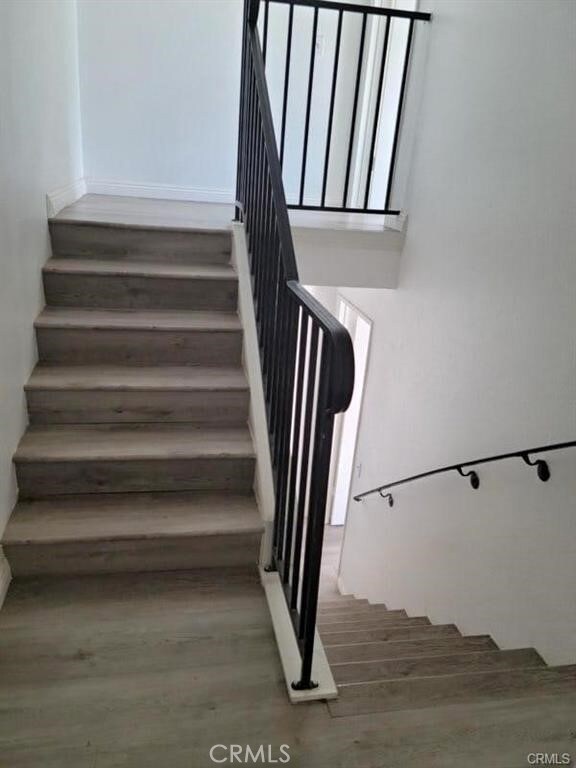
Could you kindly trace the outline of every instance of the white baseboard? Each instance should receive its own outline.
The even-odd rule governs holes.
[[[53,217],[64,208],[74,203],[86,194],[86,181],[82,178],[69,183],[50,192],[46,196],[47,214],[49,218]]]
[[[317,700],[334,699],[338,697],[338,693],[320,636],[316,630],[312,670],[312,680],[318,684],[316,688],[302,691],[294,690],[291,684],[299,679],[300,673],[301,658],[292,623],[281,582],[277,572],[268,573],[261,568],[260,575],[265,592],[285,678],[288,693],[291,703],[297,703]]]
[[[85,178],[87,193],[93,194],[125,196],[156,199],[233,204],[235,199],[234,191],[225,189],[188,187],[160,184],[147,184],[135,182],[90,178]]]
[[[3,553],[0,547],[0,610],[2,606],[11,580],[11,571],[8,562]]]

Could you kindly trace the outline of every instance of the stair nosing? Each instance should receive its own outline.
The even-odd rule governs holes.
[[[367,640],[359,642],[349,642],[334,644],[329,647],[343,647],[361,645],[381,645],[386,646],[389,642],[400,643],[421,642],[422,638],[400,638],[392,641],[378,640]],[[477,639],[489,639],[494,642],[492,636],[487,634],[481,634],[479,635],[448,635],[440,639],[444,640],[457,638],[458,639],[468,639],[472,638]],[[493,650],[501,650],[496,646]],[[349,663],[347,662],[337,662],[340,663]],[[378,661],[372,659],[369,661]]]
[[[53,257],[47,261],[43,267],[43,274],[61,274],[83,276],[134,277],[142,277],[154,279],[166,279],[196,281],[238,282],[238,277],[231,265],[215,265],[195,264],[177,265],[168,263],[123,261],[111,259],[85,258],[63,258]],[[200,268],[200,274],[188,274],[169,271],[176,266],[184,266],[192,272]],[[75,263],[80,261],[90,268],[74,269]],[[202,268],[208,268],[216,273],[221,272],[223,274],[202,274]],[[110,265],[113,261],[116,266],[112,270],[102,266],[102,261]],[[154,267],[161,267],[167,271],[164,272],[150,271]],[[56,266],[52,262],[57,262]]]
[[[352,665],[364,665],[377,664],[383,662],[397,662],[407,663],[415,661],[430,660],[436,661],[439,658],[484,654],[495,654],[504,653],[507,651],[531,651],[538,653],[533,647],[522,647],[521,648],[505,649],[496,648],[487,650],[458,650],[451,653],[447,653],[440,655],[428,655],[424,654],[415,656],[397,658],[371,659],[367,660],[363,659],[340,662],[330,662],[330,667],[336,667]],[[405,678],[385,678],[388,679],[407,679]],[[376,682],[374,681],[363,681],[366,682]]]
[[[207,538],[215,536],[246,535],[258,534],[263,532],[263,526],[256,525],[251,527],[210,530],[164,532],[158,531],[149,534],[141,533],[129,533],[107,534],[88,536],[81,535],[67,538],[59,537],[36,540],[28,538],[16,539],[3,538],[0,542],[3,547],[26,546],[48,546],[58,544],[68,544],[141,540],[150,540],[176,538]]]
[[[342,683],[337,685],[338,688],[345,688],[376,685],[401,682],[406,683],[414,682],[419,680],[442,679],[463,679],[469,677],[483,677],[493,675],[498,675],[512,672],[519,673],[523,671],[541,670],[543,672],[562,672],[563,666],[529,666],[523,667],[514,667],[491,670],[452,673],[436,675],[421,675],[409,678],[404,677],[400,678],[388,678],[359,682]],[[574,665],[563,665],[569,667]]]
[[[435,629],[439,627],[448,627],[448,626],[456,628],[456,625],[452,623],[437,625],[431,624],[413,625],[415,629],[421,629],[426,630],[431,629]],[[356,629],[358,630],[350,629],[341,630],[330,632],[324,632],[324,635],[335,634],[339,634],[343,632],[358,632],[371,631],[371,627],[367,629]],[[405,625],[390,625],[383,628],[389,630],[398,628],[399,629],[404,629],[408,627]],[[380,629],[376,627],[372,629]]]
[[[40,330],[86,330],[134,332],[151,331],[160,333],[181,332],[206,333],[229,333],[238,334],[242,333],[242,325],[237,311],[199,310],[180,310],[181,322],[174,318],[168,323],[164,317],[163,323],[159,324],[163,313],[177,314],[175,310],[123,309],[111,309],[55,307],[46,307],[34,321],[34,328]],[[85,319],[70,319],[73,312],[85,313]],[[140,323],[127,322],[128,318],[140,316]],[[99,315],[115,316],[106,322],[102,319],[98,319]],[[209,322],[199,323],[200,319],[210,314]]]
[[[222,228],[212,227],[203,228],[201,227],[191,227],[119,222],[109,222],[102,220],[90,220],[71,218],[57,214],[57,215],[48,219],[49,225],[72,225],[84,227],[92,227],[107,228],[161,232],[180,233],[195,235],[229,235],[231,241],[231,236],[232,230],[231,226]],[[228,254],[231,250],[230,244],[230,250],[222,251]]]
[[[190,392],[249,392],[249,385],[244,370],[240,367],[190,366],[189,371],[193,378],[195,374],[203,374],[206,381],[191,381],[187,384],[180,381],[176,387],[169,382],[146,384],[146,378],[152,378],[157,371],[154,366],[129,368],[130,374],[135,377],[142,376],[144,382],[138,381],[134,383],[113,382],[117,371],[107,370],[105,374],[100,373],[102,378],[108,377],[108,381],[94,383],[89,374],[94,371],[109,368],[115,368],[125,372],[126,366],[80,366],[43,365],[40,362],[32,372],[24,387],[25,392],[88,392],[92,391],[113,392],[169,392],[173,393]],[[83,368],[86,380],[62,384],[57,381],[59,371],[63,369],[67,372],[74,368],[75,372],[70,375],[77,375],[80,379]],[[223,372],[231,373],[230,381],[212,385],[208,380],[212,371],[215,376],[222,377]],[[182,378],[182,369],[187,366],[162,366],[161,370],[165,373],[178,369],[178,375]],[[51,373],[55,376],[56,381],[36,383],[37,376],[50,377]],[[144,368],[144,373],[138,368]]]
[[[330,638],[320,635],[325,648],[329,647],[332,648],[369,644],[370,643],[381,643],[385,644],[389,642],[409,642],[413,640],[418,640],[420,641],[426,638],[421,637],[415,638],[395,638],[392,640],[371,640],[361,639],[353,641],[349,640],[345,642],[331,643]],[[459,637],[467,637],[454,633],[452,634],[440,635],[440,639]],[[425,630],[437,626],[449,626],[447,625],[425,625],[421,628]],[[396,629],[405,629],[408,627],[396,627]],[[362,632],[366,631],[370,632],[371,630],[358,630]],[[388,631],[393,628],[390,627],[385,629]],[[414,627],[417,631],[420,627]]]

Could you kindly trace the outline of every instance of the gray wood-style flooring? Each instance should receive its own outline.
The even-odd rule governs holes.
[[[520,768],[531,751],[576,752],[576,695],[513,699],[333,718],[324,703],[292,706],[288,701],[265,599],[254,572],[232,569],[218,573],[194,572],[86,576],[79,578],[29,579],[13,584],[0,617],[0,765],[4,768],[203,768],[215,765],[208,754],[213,744],[224,744],[290,746],[291,765],[307,768],[473,768]]]
[[[219,284],[229,278],[229,232],[230,207],[88,196],[58,216],[51,230],[56,253],[70,262],[50,271],[48,292],[56,304],[41,315],[37,328],[42,361],[27,388],[34,423],[16,455],[22,497],[4,540],[16,575],[0,615],[0,768],[213,768],[209,749],[217,744],[269,749],[276,760],[280,745],[289,745],[290,766],[313,768],[521,768],[532,751],[576,755],[576,693],[551,679],[542,691],[540,661],[529,649],[501,657],[489,637],[463,638],[452,627],[447,631],[340,595],[336,584],[342,530],[327,528],[321,592],[324,634],[346,644],[326,644],[330,664],[339,665],[338,680],[348,690],[337,703],[289,704],[268,610],[254,566],[260,527],[251,489],[254,457],[246,427],[246,383],[240,368],[241,326],[228,307],[236,294]],[[486,670],[497,666],[489,700],[462,698],[462,680],[448,680],[441,694],[428,680],[455,660],[460,674],[486,688]],[[208,284],[219,309],[166,310],[167,286],[179,297],[202,297]],[[497,677],[503,664],[529,664],[529,671],[516,675],[513,692],[538,687],[537,695],[510,696],[510,678]],[[210,439],[198,419],[202,402],[214,421]],[[106,283],[104,293],[79,280],[96,271]],[[349,622],[364,622],[367,615],[376,619],[376,628],[350,629]],[[110,273],[109,254],[125,266]],[[150,278],[162,282],[161,290],[150,290]],[[371,632],[388,638],[370,642]],[[78,258],[95,261],[78,268]],[[162,266],[150,267],[162,252]],[[167,239],[163,227],[177,228]]]

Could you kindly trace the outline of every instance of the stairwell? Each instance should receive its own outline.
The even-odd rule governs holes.
[[[43,270],[46,307],[35,323],[39,361],[25,389],[30,423],[14,457],[20,497],[1,541],[14,576],[155,571],[256,565],[262,526],[252,491],[255,457],[247,424],[249,393],[241,363],[242,329],[237,313],[237,278],[230,263],[231,235],[230,230],[80,220],[65,210],[49,223],[53,254]]]
[[[468,703],[568,694],[576,692],[576,664],[550,668],[533,648],[501,650],[489,635],[463,636],[454,624],[433,625],[427,616],[409,617],[405,610],[388,610],[385,605],[371,604],[366,600],[343,597],[322,601],[319,607],[318,627],[338,690],[338,699],[327,702],[331,715],[336,717]]]

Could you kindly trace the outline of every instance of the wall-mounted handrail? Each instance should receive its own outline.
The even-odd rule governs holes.
[[[312,670],[321,561],[334,416],[348,407],[352,394],[354,379],[354,361],[351,339],[345,328],[300,284],[299,280],[265,75],[264,62],[257,29],[258,0],[245,0],[241,84],[236,217],[244,223],[247,240],[275,491],[275,516],[269,569],[279,573],[301,655],[300,678],[291,683],[296,690],[313,689]]]
[[[282,89],[277,101],[282,106],[279,121],[280,161],[289,192],[288,208],[296,210],[397,215],[401,212],[392,199],[411,56],[416,25],[431,20],[431,13],[378,7],[335,0],[264,0],[262,31],[264,61],[277,57],[272,66],[274,73],[283,71]],[[272,30],[285,29],[285,41],[270,37]],[[306,67],[291,66],[294,56],[306,59]],[[287,142],[291,147],[289,167],[285,162]],[[302,104],[294,100],[296,92],[302,95]],[[325,100],[320,91],[328,89]]]
[[[391,507],[394,502],[392,494],[386,492],[393,488],[432,476],[453,471],[464,477],[468,478],[472,488],[477,489],[481,483],[478,474],[475,470],[466,473],[463,469],[513,458],[521,458],[527,465],[536,467],[538,478],[545,483],[551,476],[548,464],[544,459],[530,460],[531,455],[561,450],[572,447],[576,447],[576,441],[567,441],[499,454],[449,465],[400,479],[396,481],[384,484],[354,496],[354,501],[360,501],[370,495],[377,493],[386,498]]]

